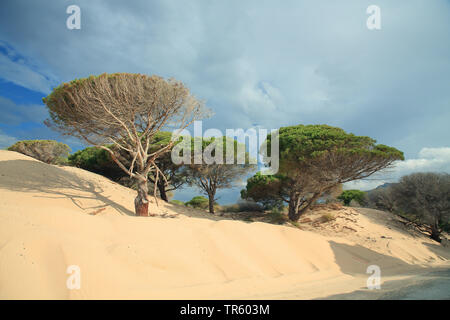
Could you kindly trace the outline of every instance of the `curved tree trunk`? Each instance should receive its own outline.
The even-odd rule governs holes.
[[[431,227],[431,239],[432,239],[438,242],[441,242],[440,233],[438,225],[438,224],[437,220]]]
[[[289,203],[288,208],[288,216],[291,221],[298,221],[298,220],[300,216],[298,213],[298,207],[300,199],[299,198],[298,194],[291,194]]]
[[[291,197],[289,203],[288,216],[291,221],[297,222],[302,215],[309,209],[311,205],[315,203],[318,198],[320,197],[321,193],[315,193],[310,199],[306,201],[306,205],[304,207],[300,208],[299,209],[300,204],[300,200],[301,200],[298,194],[291,195]]]
[[[212,214],[216,213],[214,211],[214,198],[215,194],[210,194],[208,195],[209,205],[209,212]]]
[[[321,193],[315,193],[312,198],[308,200],[307,205],[298,210],[298,215],[299,217],[305,213],[311,206],[312,205],[316,202],[319,197],[320,197]]]
[[[148,196],[148,189],[147,180],[138,180],[138,185],[137,183],[138,188],[137,192],[138,192],[137,196],[135,199],[135,212],[136,216],[144,216],[148,217],[149,216],[148,209],[148,203],[149,205]]]
[[[164,180],[159,179],[157,184],[158,186],[159,191],[161,199],[165,201],[166,202],[168,202],[168,199],[166,189],[166,185]]]

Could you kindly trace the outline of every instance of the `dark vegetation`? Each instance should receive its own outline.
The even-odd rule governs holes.
[[[402,177],[398,183],[392,184],[388,187],[375,189],[368,193],[369,205],[375,208],[392,212],[406,219],[420,230],[429,234],[431,238],[439,242],[441,241],[441,235],[442,231],[450,232],[450,175],[446,173],[413,173]]]
[[[364,205],[365,203],[366,193],[362,191],[353,189],[351,190],[346,190],[341,193],[342,194],[337,197],[338,200],[342,200],[345,206],[351,205],[350,204],[352,200],[353,200],[360,204],[360,205]]]
[[[7,150],[21,153],[34,158],[43,162],[50,164],[64,164],[67,162],[67,158],[71,150],[68,145],[52,140],[25,140],[17,142],[8,148]]]

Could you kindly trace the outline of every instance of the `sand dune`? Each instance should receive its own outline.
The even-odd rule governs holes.
[[[0,299],[34,298],[43,299],[105,299],[109,298],[142,299],[248,299],[273,298],[278,299],[317,298],[354,291],[366,286],[366,268],[373,264],[380,266],[382,271],[382,281],[404,278],[432,268],[447,268],[450,252],[427,238],[405,232],[393,225],[388,227],[389,214],[359,209],[352,218],[345,212],[334,222],[316,229],[305,224],[301,229],[258,222],[248,223],[226,219],[159,201],[159,206],[152,202],[149,208],[158,216],[146,218],[133,216],[134,191],[112,182],[103,177],[77,168],[48,165],[14,152],[0,151]],[[66,268],[71,265],[78,265],[81,271],[81,289],[68,290],[66,283],[69,276]],[[354,231],[346,233],[343,227],[347,222]]]

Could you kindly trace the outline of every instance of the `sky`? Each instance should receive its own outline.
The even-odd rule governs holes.
[[[281,0],[198,0],[126,1],[112,0],[80,1],[50,0],[1,0],[0,7],[0,148],[4,148],[19,140],[30,139],[55,139],[66,143],[75,151],[86,146],[74,138],[62,137],[42,124],[48,114],[41,100],[58,84],[75,79],[103,73],[122,72],[153,74],[182,80],[196,97],[204,100],[215,115],[204,121],[203,128],[232,129],[258,126],[269,129],[298,124],[327,124],[340,127],[355,134],[369,136],[381,143],[396,147],[405,153],[406,160],[388,171],[365,180],[347,184],[346,188],[370,189],[386,182],[394,182],[402,175],[420,171],[450,171],[450,0],[319,0],[315,1]],[[368,30],[366,23],[370,15],[365,11],[369,5],[377,5],[381,11],[381,30]],[[81,11],[81,29],[67,29],[68,5],[78,5]],[[219,203],[229,203],[237,200],[242,184],[232,190],[220,193]],[[174,196],[181,200],[189,200],[199,190],[185,189]]]

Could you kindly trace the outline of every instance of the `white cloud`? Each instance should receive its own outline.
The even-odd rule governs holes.
[[[450,147],[444,147],[442,148],[423,148],[419,153],[420,158],[429,159],[435,159],[445,161],[450,161]]]
[[[5,134],[0,130],[0,150],[8,147],[15,143],[18,139],[14,138],[16,137],[9,136]]]
[[[345,184],[345,189],[352,189],[369,190],[385,183],[397,182],[400,177],[416,172],[445,172],[450,173],[450,147],[443,147],[439,148],[422,148],[416,159],[409,159],[397,162],[395,166],[387,171],[378,173],[374,175],[369,179],[350,182]]]
[[[272,1],[249,0],[243,1],[158,1],[135,0],[130,3],[118,0],[78,1],[82,11],[82,30],[68,30],[65,25],[67,1],[50,1],[3,0],[0,12],[0,36],[22,54],[40,61],[46,68],[27,68],[29,59],[14,59],[14,53],[5,53],[2,63],[7,79],[34,90],[47,90],[51,84],[43,75],[53,71],[61,81],[107,72],[136,72],[177,78],[185,83],[197,97],[204,99],[217,114],[204,125],[221,129],[247,127],[255,123],[267,128],[304,123],[323,123],[339,126],[350,132],[375,138],[381,143],[394,146],[410,157],[416,155],[423,146],[435,147],[446,144],[450,133],[449,118],[450,84],[450,3],[444,0],[428,1],[417,0],[403,1],[379,0],[377,4],[382,8],[382,30],[369,32],[366,27],[366,9],[370,2],[358,0],[339,1],[323,0],[320,5],[313,1],[300,0]],[[421,167],[420,161],[407,164]]]
[[[0,107],[1,111],[0,116],[0,123],[3,124],[14,125],[18,125],[24,122],[32,122],[42,124],[44,120],[48,117],[48,112],[44,105],[40,105],[30,104],[26,105],[22,104],[17,104],[10,100],[6,98],[0,96]]]
[[[55,81],[50,79],[43,74],[49,74],[49,71],[41,71],[33,70],[32,66],[22,58],[18,58],[14,59],[10,47],[6,55],[0,54],[0,77],[7,81],[34,91],[41,92],[47,94],[51,92],[51,88],[55,85]]]

